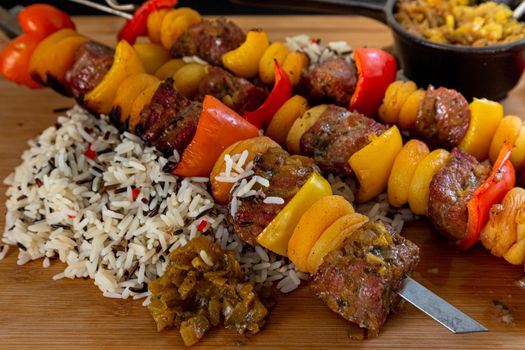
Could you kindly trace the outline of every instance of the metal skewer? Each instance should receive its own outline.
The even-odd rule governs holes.
[[[108,6],[103,5],[93,1],[85,0],[69,0],[69,1],[81,4],[98,10],[104,12],[118,16],[127,19],[132,19],[132,14],[123,11],[123,9],[133,9],[135,5],[131,4],[121,5],[116,2],[111,0],[107,0]]]

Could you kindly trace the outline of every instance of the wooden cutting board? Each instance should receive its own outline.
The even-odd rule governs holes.
[[[263,331],[255,336],[243,336],[221,329],[213,329],[196,348],[215,349],[219,347],[255,349],[313,348],[428,349],[521,349],[525,348],[525,291],[513,284],[524,275],[522,266],[513,266],[498,258],[492,256],[479,245],[468,252],[457,252],[433,231],[425,220],[408,225],[402,233],[421,247],[421,260],[414,277],[423,284],[489,328],[489,333],[454,335],[411,306],[407,306],[399,313],[391,317],[378,338],[364,341],[351,340],[347,323],[329,310],[304,287],[280,298]],[[16,251],[12,249],[5,260],[0,261],[0,349],[165,349],[182,348],[182,343],[177,331],[156,332],[155,325],[148,312],[139,302],[105,299],[91,280],[69,280],[53,281],[51,276],[62,271],[65,265],[54,263],[49,269],[43,269],[41,260],[22,266],[16,266]],[[0,80],[0,179],[5,178],[19,162],[27,141],[54,123],[57,114],[52,110],[71,106],[73,102],[48,90],[28,90]],[[327,40],[345,40],[354,46],[382,47],[392,44],[388,28],[365,18],[316,16],[286,17],[234,17],[244,29],[263,27],[274,41],[289,35],[304,33]],[[77,19],[79,31],[96,39],[110,44],[114,43],[115,34],[122,22],[115,18],[90,17]],[[504,102],[507,113],[525,116],[525,81]],[[504,303],[515,320],[509,324],[503,322],[494,303]],[[1,204],[0,229],[4,227],[5,207]],[[6,186],[0,185],[0,202],[4,203]],[[0,38],[0,48],[6,44],[5,38]]]

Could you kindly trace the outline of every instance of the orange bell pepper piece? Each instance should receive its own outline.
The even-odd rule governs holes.
[[[212,170],[217,159],[224,150],[232,144],[238,141],[258,136],[258,129],[221,102],[212,96],[209,95],[204,98],[202,111],[195,136],[182,155],[181,160],[173,171],[173,174],[181,176],[201,176],[208,177]]]
[[[122,40],[117,44],[114,61],[110,69],[99,84],[91,91],[85,95],[84,102],[87,108],[102,114],[109,114],[117,89],[124,80],[131,75],[145,72],[144,66],[134,49],[126,41]]]

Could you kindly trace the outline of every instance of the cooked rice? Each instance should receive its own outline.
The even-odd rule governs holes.
[[[323,62],[327,59],[332,57],[339,56],[344,58],[349,61],[352,60],[352,48],[344,41],[338,41],[330,42],[325,45],[318,39],[315,39],[305,34],[301,34],[296,36],[286,38],[286,44],[291,51],[301,51],[307,54],[310,60],[310,65]]]
[[[162,275],[169,263],[169,253],[198,235],[205,234],[226,249],[235,250],[249,281],[270,284],[288,277],[290,271],[296,269],[287,260],[259,246],[252,247],[242,242],[232,234],[225,222],[225,208],[215,204],[207,188],[209,179],[203,177],[182,179],[163,172],[162,168],[169,161],[152,148],[146,146],[134,135],[127,133],[120,135],[105,117],[95,118],[80,108],[75,107],[57,120],[58,129],[54,126],[45,130],[36,139],[29,141],[30,149],[23,154],[23,161],[8,178],[6,226],[0,249],[0,259],[6,255],[10,245],[19,245],[18,264],[22,265],[32,260],[43,259],[42,266],[49,267],[56,259],[66,264],[62,272],[54,276],[55,281],[62,278],[91,278],[107,298],[148,298],[147,283]],[[222,176],[245,177],[251,175],[252,162],[245,164],[247,155],[232,156],[234,163],[229,173]],[[95,159],[87,158],[85,153],[89,146],[98,153]],[[285,292],[293,290],[287,279],[283,284]],[[267,184],[263,178],[255,178],[252,183]],[[244,189],[244,196],[253,195],[250,189]],[[203,232],[197,230],[205,220]]]

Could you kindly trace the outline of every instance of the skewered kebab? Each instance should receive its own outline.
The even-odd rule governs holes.
[[[292,151],[312,156],[321,167],[327,170],[345,173],[354,172],[361,182],[360,201],[366,201],[384,190],[394,161],[401,148],[400,134],[395,128],[389,129],[357,113],[351,113],[337,106],[318,106],[307,112],[293,123],[287,136],[287,144]],[[107,96],[113,96],[112,91],[117,90],[117,100],[120,85],[127,87],[126,75],[142,74],[143,68],[132,48],[122,41],[117,48],[115,63],[107,68],[111,51],[91,42],[77,41],[76,59],[67,73],[63,73],[65,83],[75,86],[70,89],[85,106],[92,111],[106,113],[112,109]],[[165,151],[169,152],[175,149],[181,153],[189,146],[197,129],[199,106],[191,103],[184,98],[167,82],[157,89],[158,81],[151,86],[139,95],[131,108],[131,113],[136,118],[128,125],[132,132],[137,124],[145,140],[158,146]],[[183,155],[182,160],[174,172],[180,175],[208,176],[212,164],[197,167],[194,160],[189,161],[192,166],[188,166],[188,157]],[[37,58],[64,40],[62,30],[47,38],[35,52]],[[379,149],[385,162],[377,162],[374,177],[366,176],[367,158],[368,153],[374,154],[375,147]],[[37,66],[36,73],[47,68],[38,65],[41,60],[33,59]],[[459,234],[444,233],[449,236],[462,238],[467,233]],[[411,179],[405,178],[405,188],[409,187]],[[339,135],[336,130],[349,130]],[[509,190],[505,186],[500,186],[500,191]],[[390,152],[381,152],[386,146]],[[438,227],[445,228],[435,220]],[[471,235],[477,237],[479,230]],[[464,212],[466,203],[460,210]],[[155,95],[151,104],[151,95]],[[342,127],[333,128],[334,124]],[[475,187],[468,194],[473,194]],[[100,81],[97,85],[92,81]],[[243,85],[250,86],[247,81]],[[324,129],[330,132],[320,132]],[[426,214],[426,209],[420,214]],[[107,69],[108,73],[102,76]],[[140,116],[140,121],[135,120]]]
[[[391,85],[391,91],[387,92],[383,106],[379,111],[380,118],[390,124],[395,123],[399,120],[402,130],[412,130],[414,135],[433,147],[442,147],[449,150],[457,146],[476,156],[480,161],[485,159],[485,151],[481,145],[485,140],[484,136],[494,134],[496,126],[501,118],[497,105],[491,105],[490,101],[480,100],[473,101],[472,109],[477,113],[483,113],[482,109],[491,107],[495,114],[488,114],[484,119],[474,115],[472,124],[467,102],[461,94],[453,90],[442,88],[435,89],[431,87],[426,93],[416,88],[412,82],[405,83],[397,82]],[[308,73],[301,75],[300,80],[305,82],[303,90],[299,82],[299,90],[307,93],[312,97],[318,97],[327,92],[333,93],[333,100],[343,105],[348,103],[349,98],[347,92],[352,96],[355,83],[355,71],[351,64],[344,65],[341,60],[331,59],[318,65]],[[513,164],[519,169],[525,164],[523,158],[525,143],[519,138],[521,125],[516,118],[508,117],[501,124],[498,133],[499,137],[494,138],[494,145],[490,147],[490,158],[493,163],[503,143],[507,141],[520,146],[512,155]],[[192,45],[180,45],[172,51],[176,55],[199,54],[198,50],[199,44],[209,41],[205,28],[210,25],[202,23],[190,31],[185,32],[181,35],[186,43],[191,41]],[[278,43],[274,43],[275,50],[274,57],[283,62],[287,56],[287,49]],[[436,110],[441,110],[441,115],[436,115]],[[330,86],[334,81],[337,86],[333,88]],[[221,64],[220,59],[215,59],[217,64]],[[433,108],[439,103],[440,108]],[[487,117],[492,122],[486,123]],[[410,101],[404,107],[405,101]],[[238,36],[237,41],[241,42]],[[483,138],[483,142],[478,141]]]
[[[156,93],[159,93],[159,99],[153,99],[152,103],[149,103],[150,108],[155,108],[155,104],[169,103],[171,102],[179,104],[177,107],[181,109],[182,106],[190,106],[193,104],[184,98],[173,89],[173,85],[172,81],[168,79],[165,83],[161,84],[159,88]],[[390,300],[385,302],[386,312],[379,315],[380,319],[374,321],[371,325],[374,331],[377,331],[384,321],[390,309]],[[166,97],[166,94],[170,94],[170,92],[174,93],[178,99],[174,100],[170,100],[165,98],[161,98],[161,96]],[[394,289],[393,287],[391,292],[395,292],[400,286],[398,282],[398,286]],[[362,325],[369,325],[365,318]],[[312,161],[305,158],[305,161],[309,162],[311,166]],[[286,172],[286,168],[280,168],[280,171]],[[389,281],[385,280],[384,283],[393,283],[393,281]],[[414,254],[416,254],[417,250],[414,245]],[[380,285],[377,286],[383,289],[384,284]],[[399,276],[400,279],[403,279],[404,274]],[[414,257],[414,262],[418,258]],[[403,272],[409,272],[407,267],[407,270]],[[410,270],[414,266],[410,266]],[[255,132],[258,130],[254,128]],[[117,47],[117,53],[119,50]],[[96,89],[96,86],[93,88]],[[166,92],[164,93],[164,89]],[[185,113],[186,115],[189,113]],[[346,296],[347,298],[350,296]]]
[[[127,47],[123,44],[121,48],[121,50],[125,52],[126,48]],[[103,81],[95,87],[95,91],[96,91],[98,87],[104,83],[104,81]],[[117,47],[117,54],[118,56],[118,51],[119,51]],[[108,74],[109,75],[111,74],[111,70]],[[102,89],[102,93],[104,92]],[[90,93],[92,92],[88,93],[88,96]],[[115,72],[112,73],[115,74]],[[171,85],[173,84],[168,84]],[[99,92],[100,94],[100,91]]]

